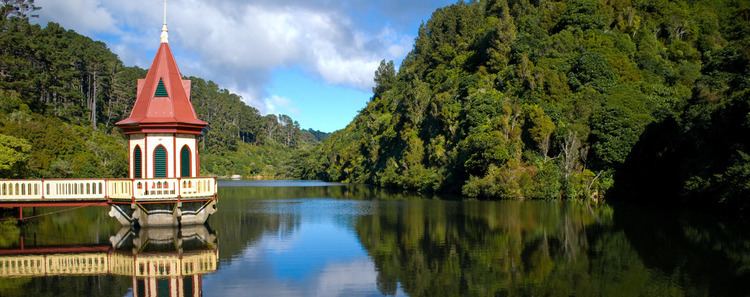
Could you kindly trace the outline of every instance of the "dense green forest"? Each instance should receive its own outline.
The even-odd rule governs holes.
[[[118,177],[127,175],[127,157],[126,140],[113,124],[127,116],[134,102],[137,79],[145,77],[146,69],[125,66],[104,44],[52,23],[44,27],[29,23],[27,15],[34,10],[10,9],[6,6],[0,20],[0,120],[0,177]],[[224,176],[232,174],[269,177],[284,176],[288,169],[285,165],[297,149],[313,145],[327,134],[312,130],[302,130],[297,122],[285,115],[261,115],[258,110],[245,104],[239,96],[219,87],[216,83],[196,77],[188,77],[192,82],[192,102],[200,118],[210,123],[200,142],[203,174]]]
[[[308,152],[301,171],[304,177],[371,184],[425,192],[436,191],[458,192],[473,198],[563,198],[600,200],[624,174],[615,174],[619,169],[630,168],[628,172],[649,171],[663,153],[673,156],[657,166],[683,162],[682,166],[661,168],[666,172],[682,172],[670,185],[678,195],[717,194],[723,203],[748,194],[750,176],[748,94],[750,47],[750,3],[746,1],[631,1],[627,0],[607,1],[585,0],[565,1],[492,0],[463,2],[439,9],[421,26],[413,48],[397,70],[393,62],[383,61],[375,74],[374,94],[370,102],[346,128],[333,134],[320,146]],[[662,172],[652,172],[651,181],[658,185]]]
[[[484,199],[575,199],[599,201],[606,195],[648,201],[675,202],[713,204],[744,211],[748,206],[750,167],[750,93],[750,2],[741,0],[703,1],[558,1],[492,0],[462,2],[437,10],[420,28],[413,49],[399,66],[384,60],[376,72],[372,100],[346,128],[331,135],[303,129],[289,116],[262,115],[235,95],[211,82],[193,76],[193,102],[200,117],[211,123],[201,141],[204,174],[236,174],[272,177],[285,176],[369,184],[423,192],[451,192]],[[124,139],[112,124],[126,115],[134,100],[136,79],[146,75],[143,69],[126,66],[103,44],[52,23],[44,27],[28,23],[28,16],[35,8],[11,9],[3,7],[0,31],[0,177],[23,177],[123,176],[126,169]]]

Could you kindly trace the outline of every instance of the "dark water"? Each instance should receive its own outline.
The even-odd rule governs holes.
[[[216,266],[174,277],[135,276],[109,259],[109,270],[68,273],[31,271],[11,273],[0,264],[0,296],[201,296],[443,296],[750,296],[750,242],[746,227],[693,213],[672,213],[605,207],[592,208],[582,204],[544,201],[458,202],[390,194],[362,187],[299,182],[221,182],[219,211],[204,228],[138,230],[121,229],[103,208],[88,208],[35,218],[20,229],[9,223],[0,224],[0,263],[22,257],[42,257],[48,262],[89,253],[103,253],[126,264],[161,259],[181,259],[183,265],[200,257],[218,262]],[[39,209],[37,215],[53,210]]]

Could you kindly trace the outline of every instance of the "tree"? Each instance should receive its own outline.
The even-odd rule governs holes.
[[[546,158],[548,154],[550,143],[550,139],[551,135],[555,129],[555,125],[550,117],[546,115],[544,111],[537,105],[531,105],[526,108],[527,126],[526,130],[528,133],[534,144],[539,150],[540,153]]]
[[[5,177],[16,177],[20,174],[25,163],[29,160],[31,149],[31,145],[25,140],[2,134],[0,134],[0,176]]]
[[[384,91],[389,89],[395,81],[396,77],[396,72],[395,67],[393,61],[389,61],[381,60],[380,64],[374,75],[375,86],[373,88],[373,96],[376,97],[381,96]]]

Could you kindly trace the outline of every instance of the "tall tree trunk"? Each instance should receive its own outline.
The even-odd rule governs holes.
[[[565,137],[561,148],[562,152],[564,172],[565,179],[568,180],[570,176],[576,168],[580,155],[580,143],[575,132],[569,131]]]
[[[93,87],[93,96],[91,100],[92,101],[91,112],[91,118],[92,128],[96,130],[97,128],[97,77],[96,72],[94,72]]]

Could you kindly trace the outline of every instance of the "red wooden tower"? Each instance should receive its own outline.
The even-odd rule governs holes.
[[[115,124],[129,137],[129,178],[164,178],[199,177],[200,169],[197,140],[207,123],[197,118],[190,99],[191,84],[190,80],[183,79],[168,43],[168,34],[165,20],[162,30],[160,46],[145,79],[138,80],[136,101],[129,117]]]

